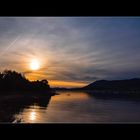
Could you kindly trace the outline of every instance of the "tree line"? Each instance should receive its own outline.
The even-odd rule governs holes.
[[[34,81],[30,81],[22,74],[15,71],[9,70],[5,70],[2,72],[0,72],[0,91],[39,91],[50,90],[50,87],[47,80],[46,79],[42,80],[38,81],[40,80]]]

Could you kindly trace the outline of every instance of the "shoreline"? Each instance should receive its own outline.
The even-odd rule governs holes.
[[[54,92],[45,92],[47,91],[43,92],[38,92],[40,91],[36,92],[31,91],[33,92],[31,92],[27,91],[29,92],[23,91],[18,92],[20,91],[14,91],[10,92],[2,92],[2,95],[0,91],[0,100],[2,100],[4,96],[5,97],[7,98],[8,97],[16,97],[14,98],[23,97],[37,97],[35,98],[39,97],[37,98],[42,97],[50,97],[56,95],[56,93]]]

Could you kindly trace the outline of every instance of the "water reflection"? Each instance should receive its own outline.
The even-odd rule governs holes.
[[[122,95],[119,95],[112,93],[108,95],[108,93],[102,92],[105,93],[100,95],[100,93],[97,93],[93,91],[85,91],[85,94],[86,92],[88,96],[95,99],[100,100],[114,101],[112,100],[116,101],[118,100],[119,101],[126,101],[124,102],[128,101],[135,102],[137,101],[140,102],[140,98],[139,98],[135,96],[134,97],[125,95],[123,97],[123,92]]]
[[[45,107],[41,107],[36,105],[34,106],[29,106],[28,108],[24,108],[24,110],[18,114],[16,115],[15,116],[16,119],[20,118],[21,119],[21,123],[44,123],[45,122],[44,118],[45,120],[45,116],[47,108]]]
[[[7,96],[1,96],[0,99],[0,122],[15,122],[13,123],[21,122],[23,121],[21,113],[24,112],[25,107],[27,109],[33,107],[29,115],[28,113],[29,119],[27,120],[34,121],[38,118],[38,112],[36,112],[36,109],[38,109],[38,110],[42,108],[46,109],[51,98],[52,97],[44,96],[35,96],[21,95],[23,96],[15,95],[11,95]]]
[[[3,122],[13,122],[18,123],[16,122],[25,123],[47,123],[53,122],[51,123],[57,122],[61,123],[65,122],[70,123],[77,123],[81,122],[84,123],[111,122],[140,122],[140,102],[110,99],[100,99],[96,98],[92,95],[89,93],[84,92],[66,91],[58,91],[59,95],[52,96],[51,98],[45,97],[24,96],[20,97],[16,96],[1,98],[0,99],[0,121]]]
[[[29,119],[33,121],[36,120],[36,113],[37,112],[33,111],[31,112],[29,117],[31,117]]]
[[[95,98],[89,94],[85,92],[65,91],[64,92],[60,91],[59,94],[61,95],[53,96],[45,113],[44,111],[43,114],[44,122],[71,123],[85,123],[110,122],[140,122],[140,102],[131,101],[119,100],[109,100],[103,100]]]
[[[31,106],[25,107],[24,110],[16,115],[15,116],[16,120],[20,119],[22,123],[40,123],[57,122],[71,122],[76,121],[74,122],[79,122],[80,118],[81,117],[81,121],[84,117],[84,116],[78,116],[78,112],[84,113],[83,110],[87,111],[87,107],[83,107],[80,105],[82,105],[89,101],[89,95],[81,92],[68,92],[64,91],[66,92],[62,92],[58,95],[56,95],[51,97],[51,102],[50,102],[48,107],[47,108],[38,104]]]

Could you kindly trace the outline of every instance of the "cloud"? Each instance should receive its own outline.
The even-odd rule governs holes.
[[[0,21],[0,53],[5,52],[0,57],[1,70],[6,68],[10,69],[14,69],[18,71],[25,72],[29,76],[40,78],[48,78],[49,80],[81,82],[92,82],[95,80],[102,79],[129,78],[127,77],[139,76],[139,71],[140,67],[138,63],[140,60],[139,54],[140,52],[140,46],[139,48],[140,40],[139,38],[140,34],[140,18],[103,18],[99,17],[95,18],[89,17],[88,18],[84,17],[58,17],[60,18],[52,17],[53,18],[45,17],[33,17],[27,18],[17,17],[7,18],[9,17],[2,18],[1,16]],[[40,59],[42,66],[40,71],[35,73],[29,70],[29,64],[30,60],[34,57]],[[19,35],[21,39],[16,39]],[[12,43],[12,47],[8,46]]]

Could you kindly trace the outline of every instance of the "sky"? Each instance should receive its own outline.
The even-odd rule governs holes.
[[[97,80],[105,79],[109,80],[126,79],[140,77],[140,64],[139,66],[140,58],[140,18],[130,17],[0,17],[0,71],[7,69],[15,70],[22,73],[30,80],[37,80],[47,79],[52,87],[81,87],[86,85]],[[40,70],[32,71],[29,66],[33,59],[38,59],[40,66]]]

